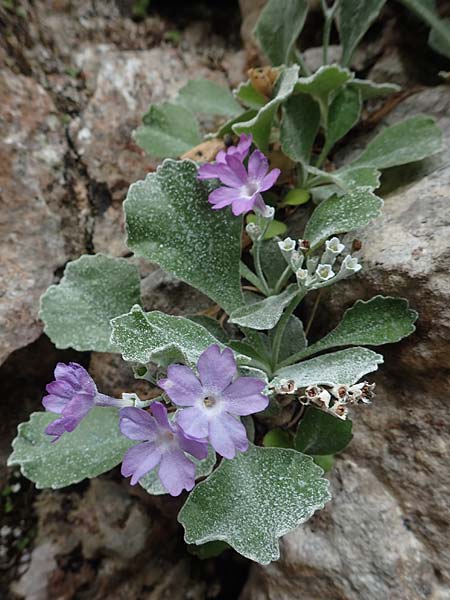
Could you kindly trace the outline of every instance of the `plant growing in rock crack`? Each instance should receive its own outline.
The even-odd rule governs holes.
[[[159,389],[159,396],[145,401],[130,393],[116,399],[102,394],[83,366],[58,364],[43,402],[47,412],[36,412],[20,427],[9,462],[40,487],[59,488],[100,474],[121,463],[123,475],[153,494],[191,492],[178,516],[187,540],[206,555],[228,545],[252,560],[267,563],[279,557],[278,538],[306,520],[331,498],[320,464],[327,469],[352,438],[351,414],[374,399],[374,385],[363,379],[383,362],[382,356],[365,347],[395,342],[412,333],[417,315],[404,299],[379,296],[355,303],[331,332],[314,342],[307,340],[322,290],[362,271],[353,245],[337,236],[364,227],[380,215],[382,201],[376,194],[382,169],[422,159],[440,150],[441,135],[432,119],[420,115],[381,131],[355,159],[333,171],[329,156],[336,144],[359,122],[364,100],[397,92],[398,86],[357,79],[347,67],[352,51],[384,2],[358,2],[350,30],[346,18],[349,2],[324,7],[323,66],[310,75],[294,46],[306,17],[307,3],[269,1],[256,27],[257,39],[274,66],[251,72],[251,78],[232,94],[208,81],[192,81],[180,91],[175,103],[151,107],[136,134],[137,141],[154,155],[186,158],[165,160],[157,171],[131,186],[124,206],[128,248],[209,296],[217,305],[218,321],[205,315],[179,317],[142,309],[137,268],[128,259],[88,255],[68,264],[60,284],[51,286],[42,298],[41,313],[46,332],[58,348],[121,353],[137,375]],[[327,64],[328,33],[336,12],[340,18],[343,65]],[[194,112],[231,117],[217,132],[202,142]],[[294,210],[309,216],[301,238],[281,237],[287,228],[285,217]],[[311,293],[315,298],[304,325],[296,310]]]

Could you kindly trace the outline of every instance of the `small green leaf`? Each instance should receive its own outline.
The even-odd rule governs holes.
[[[323,469],[324,473],[328,473],[333,468],[335,461],[335,459],[333,455],[313,455],[312,457],[316,465],[317,465]]]
[[[175,161],[168,159],[153,173],[149,174],[144,181],[139,181],[131,186],[124,205],[129,248],[137,254],[157,263],[165,270],[208,295],[228,312],[242,304],[239,267],[242,219],[232,215],[230,210],[213,211],[208,201],[208,186],[197,179],[197,166],[191,161]]]
[[[185,539],[187,543],[201,544],[216,540],[225,541],[240,554],[259,563],[266,564],[280,557],[278,538],[295,528],[308,519],[330,499],[327,481],[321,477],[322,469],[316,466],[311,458],[291,449],[277,448],[264,448],[252,446],[246,453],[239,453],[234,460],[224,460],[209,478],[197,485],[180,511],[178,519],[185,529]]]
[[[241,306],[230,314],[230,322],[241,326],[259,330],[265,330],[273,328],[279,320],[282,314],[284,309],[299,292],[297,284],[292,284],[280,294],[274,296],[270,296],[258,302],[248,305]]]
[[[295,86],[295,93],[300,93],[309,94],[319,102],[323,111],[328,105],[330,95],[340,89],[347,83],[353,79],[354,75],[348,69],[335,65],[326,65],[321,67],[311,76],[299,78]]]
[[[298,427],[295,438],[295,448],[299,451],[311,455],[326,455],[335,454],[343,451],[350,442],[352,438],[352,422],[349,420],[342,420],[315,407],[308,407]]]
[[[221,138],[226,135],[233,134],[233,125],[241,123],[246,122],[252,119],[256,116],[258,111],[255,109],[250,109],[239,113],[241,114],[229,120],[220,127],[218,131],[206,137],[212,137]]]
[[[277,66],[288,63],[296,41],[299,36],[304,25],[308,9],[308,2],[305,0],[269,0],[262,11],[254,31],[254,35],[258,41],[260,46],[264,53],[269,59],[273,66]]]
[[[417,115],[382,130],[368,145],[359,157],[353,162],[352,166],[363,166],[381,169],[405,164],[411,162],[420,160],[438,152],[442,149],[442,133],[433,118],[422,115]]]
[[[266,241],[261,244],[260,253],[260,257],[262,269],[270,288],[274,288],[282,274],[285,270],[287,266],[286,261],[283,256],[276,240],[272,239]]]
[[[354,89],[360,92],[363,101],[379,97],[385,97],[401,91],[401,87],[392,83],[377,83],[370,80],[354,78],[349,84],[349,87]]]
[[[341,197],[334,195],[321,202],[314,211],[305,228],[304,238],[309,240],[312,249],[318,246],[331,236],[355,230],[366,225],[381,214],[381,209],[383,205],[383,201],[369,190],[362,188],[356,188]]]
[[[380,171],[372,167],[350,167],[341,171],[337,171],[333,174],[340,179],[344,185],[351,189],[358,188],[362,188],[368,191],[373,191],[380,187],[380,179],[381,175]]]
[[[310,194],[309,190],[297,188],[289,191],[287,195],[285,196],[281,205],[296,206],[302,205],[307,203],[310,199]]]
[[[283,333],[278,359],[280,363],[294,354],[304,351],[307,346],[307,340],[305,335],[302,321],[294,315],[291,315]],[[269,338],[272,342],[275,334],[275,330],[271,330],[269,333]]]
[[[162,495],[167,494],[167,492],[161,483],[157,473],[158,469],[157,467],[145,475],[138,483],[151,495]],[[196,465],[196,473],[195,478],[197,479],[208,476],[214,468],[217,458],[215,453],[210,447],[208,455],[204,460],[199,460],[189,455],[186,456]]]
[[[272,128],[272,124],[279,106],[284,101],[291,95],[298,78],[298,66],[291,66],[293,67],[284,68],[279,77],[275,86],[275,91],[273,99],[271,100],[260,109],[254,118],[246,122],[236,123],[233,127],[233,131],[238,134],[244,133],[253,135],[253,142],[263,151],[267,151],[270,136]]]
[[[262,94],[255,89],[250,80],[241,84],[233,91],[234,95],[243,105],[248,107],[252,109],[259,109],[266,104],[267,100]]]
[[[181,106],[168,103],[158,105],[152,105],[143,118],[143,124],[134,133],[134,138],[137,144],[151,156],[159,158],[178,157],[200,143],[202,139],[196,118],[190,111]]]
[[[273,219],[270,223],[264,235],[263,240],[270,240],[276,237],[284,234],[287,230],[286,224],[280,221]],[[246,223],[256,223],[258,219],[257,219],[256,215],[252,214],[248,214],[246,218]]]
[[[408,301],[402,298],[376,296],[368,301],[357,300],[353,306],[347,310],[338,326],[327,335],[304,351],[303,357],[311,355],[329,348],[350,345],[379,345],[397,342],[415,331],[414,323],[418,317],[417,312],[409,308]]]
[[[115,350],[110,341],[111,330],[110,319],[128,311],[135,304],[140,304],[140,280],[137,268],[124,258],[114,258],[99,254],[97,255],[85,255],[74,261],[67,264],[63,277],[59,284],[50,286],[41,299],[40,316],[45,325],[44,330],[57,348],[73,348],[80,351],[114,352]]]
[[[53,438],[45,433],[45,428],[59,416],[48,412],[37,412],[32,414],[29,421],[19,425],[17,438],[13,441],[13,452],[7,461],[9,466],[19,465],[22,474],[35,483],[38,489],[47,488],[58,489],[81,481],[86,478],[92,478],[108,471],[120,463],[126,450],[135,443],[122,435],[119,429],[119,410],[114,408],[94,407],[73,432],[64,434],[57,442],[52,442]]]
[[[343,65],[349,65],[354,51],[357,45],[369,28],[380,12],[386,0],[341,0],[339,6],[339,28],[340,38],[343,49],[341,61]]]
[[[298,389],[312,385],[328,385],[343,384],[352,385],[358,381],[365,375],[378,369],[378,365],[384,361],[382,356],[366,348],[356,347],[327,354],[279,369],[276,375],[275,386],[280,379],[292,379]]]
[[[293,447],[293,442],[292,437],[289,432],[280,428],[276,428],[266,433],[263,439],[263,445],[266,447],[291,448]]]
[[[112,320],[112,342],[121,352],[124,360],[145,363],[152,361],[164,366],[174,362],[183,362],[191,366],[195,366],[201,353],[211,344],[218,343],[222,346],[215,337],[200,325],[187,318],[169,315],[156,311],[145,313],[140,306],[134,306],[131,311]]]
[[[230,117],[239,115],[242,111],[242,108],[228,89],[212,81],[206,80],[190,80],[180,91],[177,97],[176,102],[184,107],[194,113],[199,113],[225,116]]]
[[[288,157],[297,162],[308,164],[314,142],[318,132],[320,124],[320,108],[318,103],[308,94],[299,93],[287,99],[283,107],[283,114],[281,122],[280,139],[282,150]]]
[[[325,146],[327,154],[338,140],[344,137],[358,122],[360,118],[362,106],[361,93],[356,90],[349,87],[345,87],[337,93],[330,106],[328,116],[328,124],[326,132],[326,139]]]

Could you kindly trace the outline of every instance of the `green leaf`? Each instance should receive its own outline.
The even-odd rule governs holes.
[[[145,475],[138,483],[151,495],[162,495],[167,494],[167,492],[161,483],[157,473],[158,469],[156,468]],[[210,447],[208,455],[204,460],[199,460],[189,455],[188,456],[196,466],[196,473],[195,478],[197,479],[208,476],[214,468],[217,459],[215,451],[214,452]]]
[[[337,171],[333,174],[340,179],[344,185],[351,189],[358,188],[363,188],[367,191],[373,191],[380,187],[380,179],[381,175],[380,171],[372,167],[350,167],[341,171]]]
[[[380,12],[386,0],[341,0],[339,6],[339,28],[340,38],[343,49],[341,61],[342,65],[349,65],[354,51],[357,45],[369,28]]]
[[[229,210],[213,211],[208,201],[208,186],[197,179],[197,166],[191,161],[175,161],[168,159],[158,169],[156,173],[149,174],[144,181],[139,181],[131,186],[124,204],[129,248],[137,254],[157,263],[165,270],[208,295],[228,312],[242,304],[239,268],[242,219],[233,216]]]
[[[264,330],[273,328],[279,320],[282,314],[284,309],[299,292],[297,284],[291,284],[288,288],[278,295],[268,297],[252,304],[242,306],[234,311],[230,315],[230,322],[245,327],[258,330]]]
[[[236,117],[234,117],[222,125],[218,131],[205,137],[212,137],[221,138],[229,134],[233,134],[233,125],[242,123],[246,122],[252,119],[256,116],[258,111],[255,109],[250,109],[242,112]]]
[[[293,441],[291,436],[288,431],[284,430],[280,428],[276,428],[266,433],[263,439],[263,445],[266,447],[291,448],[293,447]]]
[[[307,346],[307,340],[305,335],[302,321],[294,315],[291,315],[283,333],[278,360],[281,362],[285,360],[294,354],[304,351]],[[271,330],[269,333],[269,338],[272,343],[275,334],[275,330]]]
[[[428,42],[432,49],[445,57],[450,58],[450,18],[440,20],[442,27],[438,29],[434,28],[431,29],[429,37]]]
[[[192,555],[197,556],[200,560],[204,560],[216,557],[223,553],[225,550],[229,549],[229,545],[224,542],[220,541],[213,541],[198,546],[194,545],[188,545],[187,548]]]
[[[238,552],[249,559],[265,564],[280,558],[278,538],[295,528],[308,519],[330,499],[327,481],[320,476],[324,471],[315,465],[312,459],[291,449],[277,448],[264,448],[252,446],[246,453],[239,453],[234,460],[224,460],[207,480],[197,485],[180,511],[178,519],[185,529],[185,539],[187,543],[200,544],[215,540],[225,541]]]
[[[356,188],[341,197],[334,195],[321,202],[314,211],[305,228],[304,238],[308,240],[312,248],[317,247],[332,235],[351,231],[364,226],[380,215],[383,201],[369,190],[362,188]]]
[[[298,78],[298,66],[293,66],[284,69],[278,78],[275,88],[275,93],[273,98],[259,110],[255,117],[246,122],[241,122],[233,125],[233,130],[236,134],[249,133],[253,134],[253,142],[263,151],[267,151],[273,121],[280,104],[288,98],[292,93]]]
[[[267,100],[262,94],[255,89],[250,80],[247,81],[240,84],[234,91],[234,95],[243,105],[248,107],[252,109],[259,109],[266,104]]]
[[[180,91],[177,97],[176,102],[184,107],[194,113],[199,113],[217,115],[232,117],[238,115],[242,112],[242,108],[235,99],[230,90],[212,81],[206,80],[190,80]]]
[[[363,101],[374,98],[381,97],[385,97],[398,92],[401,91],[401,87],[392,83],[377,83],[370,80],[354,78],[348,85],[352,88],[360,92]]]
[[[326,132],[326,139],[325,146],[327,154],[338,140],[342,138],[359,122],[362,106],[361,96],[360,92],[349,87],[345,87],[337,93],[330,106],[328,116],[328,126]]]
[[[405,6],[414,12],[426,23],[431,27],[430,35],[428,41],[431,47],[436,51],[450,59],[450,34],[449,19],[440,19],[437,13],[434,0],[400,0]]]
[[[32,414],[30,420],[19,425],[17,438],[13,441],[13,452],[7,461],[9,466],[19,465],[22,474],[35,483],[38,489],[47,488],[58,489],[81,481],[86,478],[92,478],[108,471],[120,463],[126,450],[135,443],[122,435],[119,429],[119,410],[114,408],[94,407],[73,432],[64,434],[57,442],[52,442],[52,437],[47,435],[44,430],[53,421],[61,416],[46,412],[37,412]]]
[[[287,99],[283,107],[283,114],[281,122],[280,139],[282,150],[288,157],[295,161],[307,164],[309,163],[312,148],[320,126],[320,108],[318,103],[308,94],[299,93]]]
[[[382,130],[368,145],[359,157],[351,165],[365,166],[383,169],[404,164],[422,159],[438,152],[442,149],[442,133],[432,117],[417,115]]]
[[[328,385],[343,384],[352,385],[368,373],[376,371],[383,360],[382,356],[366,348],[356,347],[327,354],[279,369],[276,375],[275,386],[280,379],[292,379],[298,389],[312,385]]]
[[[283,256],[276,240],[271,239],[266,241],[261,244],[260,253],[260,257],[262,269],[268,283],[271,288],[274,288],[285,269],[286,269],[287,265],[286,261]]]
[[[311,455],[326,455],[335,454],[343,451],[350,442],[352,438],[352,422],[349,420],[342,420],[315,407],[308,407],[302,419],[299,424],[295,437],[295,448],[299,451]]]
[[[114,258],[99,254],[97,255],[85,255],[74,261],[67,264],[62,280],[59,284],[50,286],[41,299],[40,316],[45,325],[44,330],[57,348],[73,348],[80,351],[114,352],[115,350],[110,341],[111,330],[110,319],[128,311],[135,304],[140,304],[140,280],[137,268],[124,258]]]
[[[347,83],[353,79],[354,75],[348,69],[335,65],[326,65],[321,67],[311,76],[299,78],[295,86],[295,93],[302,93],[311,95],[320,105],[324,117],[326,113],[329,101],[330,95],[340,89]]]
[[[374,346],[397,342],[414,332],[415,328],[414,324],[418,316],[417,312],[409,308],[408,301],[402,298],[376,296],[368,301],[357,300],[353,306],[347,310],[338,326],[327,335],[304,351],[302,357],[309,356],[318,352],[334,347],[353,345],[370,345]]]
[[[187,318],[197,324],[203,327],[214,337],[223,344],[227,344],[229,337],[217,319],[215,319],[206,315],[186,315]]]
[[[280,236],[284,234],[287,230],[286,224],[280,221],[273,219],[270,223],[264,235],[264,240],[270,240],[276,237],[276,236]],[[248,214],[246,218],[246,223],[254,223],[258,222],[257,216],[253,214]]]
[[[317,465],[322,468],[325,473],[328,473],[333,468],[335,461],[335,459],[333,455],[313,455],[312,457],[316,465]]]
[[[290,190],[284,198],[280,206],[299,206],[305,204],[310,200],[311,196],[310,191],[306,189],[295,188]]]
[[[288,63],[292,53],[296,41],[299,36],[304,25],[308,9],[308,2],[305,0],[269,0],[262,11],[254,31],[254,34],[260,46],[264,53],[269,59],[273,66],[277,66]]]
[[[152,105],[144,116],[142,124],[133,134],[136,143],[151,156],[163,158],[170,157],[178,157],[200,143],[202,139],[196,118],[191,112],[181,106],[168,103],[158,105]]]
[[[210,345],[216,343],[222,346],[216,338],[202,326],[187,318],[169,315],[156,311],[145,313],[140,306],[134,306],[131,311],[112,320],[112,341],[122,354],[124,360],[145,363],[152,361],[165,366],[173,362],[182,362],[195,367],[201,353]]]

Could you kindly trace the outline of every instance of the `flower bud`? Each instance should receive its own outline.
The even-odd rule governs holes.
[[[315,272],[318,278],[322,281],[326,281],[334,277],[335,275],[334,271],[332,270],[331,265],[327,264],[319,264]]]
[[[252,241],[255,241],[260,237],[261,233],[261,228],[255,223],[251,222],[247,224],[245,228],[246,232]]]
[[[279,247],[282,252],[292,252],[295,250],[296,244],[294,240],[293,240],[289,237],[288,237],[283,240],[278,242]]]
[[[342,271],[351,273],[351,272],[355,273],[359,271],[362,268],[358,261],[358,258],[347,255],[343,261],[342,263],[341,270]]]

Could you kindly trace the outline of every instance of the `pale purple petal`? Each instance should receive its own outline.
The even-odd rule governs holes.
[[[259,193],[254,195],[254,196],[248,199],[244,199],[240,198],[234,201],[232,205],[232,213],[236,216],[252,211],[258,196],[260,197]]]
[[[206,440],[192,439],[185,435],[185,434],[179,426],[177,438],[180,446],[184,451],[192,455],[196,458],[200,460],[205,459],[208,453],[208,444]]]
[[[280,170],[281,169],[275,168],[270,171],[268,175],[265,176],[261,183],[260,187],[260,191],[262,192],[268,190],[273,187],[280,174]]]
[[[185,434],[190,437],[199,439],[208,437],[208,420],[204,412],[200,409],[192,407],[180,411],[177,415],[177,422]]]
[[[241,416],[248,415],[259,412],[267,408],[269,401],[267,397],[261,393],[265,387],[265,383],[261,379],[250,377],[240,377],[223,391],[222,396],[226,403],[226,410],[230,413]]]
[[[211,444],[218,454],[228,459],[234,459],[237,450],[244,452],[248,449],[248,441],[245,428],[242,423],[230,415],[224,413],[219,416],[211,420],[209,424],[209,438]]]
[[[183,365],[169,365],[167,372],[167,378],[159,381],[157,385],[166,392],[172,402],[180,406],[191,406],[195,403],[197,399],[203,395],[202,386],[190,368]]]
[[[239,141],[236,147],[232,147],[228,150],[233,154],[239,154],[239,158],[243,161],[247,155],[253,140],[252,134],[241,134]],[[232,148],[236,148],[236,151],[231,152]]]
[[[72,427],[66,429],[71,432],[81,421],[88,413],[94,405],[94,401],[89,395],[82,393],[73,396],[73,398],[67,403],[62,412],[62,414],[64,417],[72,419],[74,422]]]
[[[133,440],[154,440],[158,433],[158,427],[153,417],[149,413],[142,409],[134,407],[126,407],[120,410],[120,416],[119,427],[123,435]]]
[[[201,165],[198,170],[198,174],[197,176],[199,180],[214,179],[219,178],[219,174],[223,172],[224,168],[223,164],[211,163],[207,163]]]
[[[246,184],[248,180],[248,175],[246,170],[244,166],[237,156],[227,155],[226,162],[229,168],[230,172],[232,172],[237,182],[233,184],[229,184],[223,179],[220,180],[227,185],[231,185],[234,187],[240,187]]]
[[[217,154],[215,158],[216,163],[222,164],[226,164],[225,157],[226,159],[227,152],[224,150],[220,150]]]
[[[54,436],[52,442],[56,442],[66,431],[68,431],[67,427],[72,427],[74,420],[70,418],[66,418],[62,417],[64,418],[57,419],[51,423],[46,427],[45,432],[48,435]]]
[[[51,394],[46,396],[42,399],[42,403],[46,410],[57,414],[61,414],[64,408],[68,401],[68,399],[63,397],[57,396]]]
[[[250,179],[258,181],[262,181],[266,175],[269,167],[268,160],[262,152],[256,149],[251,155],[249,159],[248,166],[248,174]]]
[[[189,491],[195,486],[195,466],[192,461],[188,459],[184,453],[180,450],[174,450],[163,455],[158,473],[161,482],[170,495],[177,496],[181,493],[183,489]]]
[[[239,197],[239,192],[235,188],[225,187],[219,187],[209,194],[208,199],[209,203],[212,204],[214,209],[216,210],[232,204],[234,200]]]
[[[213,344],[206,349],[200,356],[197,366],[199,373],[201,382],[204,388],[220,392],[230,385],[237,370],[236,364],[232,350],[226,347],[222,353],[218,344]]]
[[[77,389],[67,381],[60,379],[51,382],[46,385],[46,391],[50,394],[68,399],[72,397],[74,393]]]
[[[130,483],[131,485],[135,485],[142,477],[156,466],[157,466],[161,459],[161,453],[154,442],[144,442],[133,447],[127,450],[122,463],[121,472],[124,477],[132,476]]]
[[[160,402],[153,402],[150,407],[150,409],[153,415],[160,427],[171,431],[172,429],[168,419],[166,407]]]

